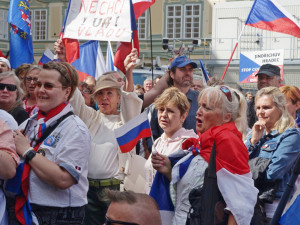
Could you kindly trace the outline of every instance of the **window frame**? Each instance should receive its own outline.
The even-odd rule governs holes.
[[[32,29],[32,40],[35,41],[47,41],[48,37],[48,10],[46,9],[31,9],[31,13]],[[37,31],[35,25],[36,27],[36,22],[43,23],[41,22],[45,22],[45,35],[44,39],[36,39],[37,34],[36,33]],[[42,12],[45,12],[45,19],[38,19],[38,21],[36,21],[35,16],[38,11],[41,13]],[[39,36],[41,36],[40,33]],[[41,15],[43,14],[39,14]]]
[[[184,7],[184,12],[183,27],[183,31],[182,29],[183,34],[183,38],[186,39],[200,39],[201,37],[201,24],[202,20],[201,16],[202,12],[202,5],[200,4],[185,4]],[[187,23],[186,20],[188,18],[192,18],[191,25],[192,25],[191,30],[191,37],[187,37],[185,32]],[[194,29],[195,29],[193,18],[198,18],[199,20],[198,37],[194,37],[196,36],[194,34],[196,33]],[[193,7],[192,8],[192,14],[191,16],[187,16],[187,12],[186,14],[187,8],[189,6]],[[199,15],[194,15],[194,7],[197,6],[199,7]]]
[[[1,23],[0,27],[2,35],[1,33],[0,38],[2,40],[9,40],[9,23],[7,22],[8,10],[2,9],[0,9],[0,25]]]
[[[140,40],[146,40],[147,38],[147,33],[148,35],[147,31],[148,17],[148,13],[147,11],[149,10],[146,10],[137,20],[136,22],[137,24],[138,35]],[[141,34],[143,33],[139,32],[143,29],[140,26],[140,22],[143,18],[145,20],[144,27],[145,25],[144,30],[144,34],[143,32],[144,37],[141,37]]]

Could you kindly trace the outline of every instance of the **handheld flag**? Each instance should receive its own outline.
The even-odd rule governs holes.
[[[124,61],[128,54],[130,54],[131,51],[133,47],[137,49],[139,55],[139,44],[137,28],[135,19],[134,10],[132,3],[132,1],[130,0],[130,8],[131,22],[132,38],[133,44],[130,42],[120,42],[117,48],[115,55],[114,62],[114,66],[115,66],[125,74],[126,72],[124,65]]]
[[[129,121],[119,128],[114,130],[116,138],[122,152],[125,153],[130,151],[134,148],[138,141],[139,140],[144,137],[149,137],[151,136],[151,132],[150,125],[148,119],[147,111],[144,111],[144,112]]]
[[[201,60],[202,59],[199,59],[202,72],[206,82],[209,80],[209,77],[207,72]]]
[[[54,55],[49,48],[47,48],[44,53],[39,62],[38,61],[38,65],[42,65],[51,61],[54,60]]]
[[[300,27],[292,15],[274,0],[255,0],[252,7],[245,24],[254,27],[265,30],[273,31],[288,34],[300,38]]]
[[[11,27],[10,36],[10,61],[12,68],[16,69],[19,66],[24,63],[29,63],[29,64],[33,63],[34,59],[32,42],[31,21],[30,9],[28,0],[22,0],[24,1],[16,0],[11,0],[10,2],[7,20]]]
[[[98,41],[88,41],[80,46],[80,58],[76,60],[71,64],[76,68],[79,75],[79,78],[82,82],[87,76],[91,76],[96,78],[94,79],[98,79],[102,74],[106,72],[104,58],[99,44]]]
[[[133,5],[135,14],[135,19],[137,20],[149,7],[155,3],[155,0],[134,0],[132,1]]]
[[[78,2],[70,0],[68,6],[64,20],[63,26],[61,30],[60,37],[58,38],[62,39],[63,43],[63,44],[65,47],[65,56],[68,63],[72,64],[75,60],[80,58],[79,43],[79,41],[75,39],[67,38],[63,38],[66,22],[69,16],[69,12],[73,5],[78,3]]]
[[[117,69],[113,64],[114,55],[113,54],[110,41],[107,42],[107,47],[106,62],[106,70],[107,72],[112,71],[117,71]]]
[[[2,57],[6,58],[6,57],[2,52],[0,49],[0,57]]]
[[[294,200],[292,204],[285,213],[284,213],[279,222],[280,225],[296,225],[300,224],[300,217],[299,213],[300,205],[300,196],[299,194],[295,200]]]

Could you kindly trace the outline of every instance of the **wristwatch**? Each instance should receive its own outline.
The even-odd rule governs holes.
[[[35,157],[36,153],[34,150],[31,150],[27,152],[25,158],[25,163],[28,164],[30,160],[31,160]]]

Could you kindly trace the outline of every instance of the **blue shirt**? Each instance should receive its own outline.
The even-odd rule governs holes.
[[[264,135],[255,146],[250,143],[251,136],[252,138],[252,133],[246,138],[245,144],[248,150],[249,154],[249,159],[260,157],[270,159],[272,160],[267,168],[265,177],[266,181],[270,181],[281,180],[276,194],[276,199],[280,198],[285,190],[287,182],[290,178],[292,172],[292,168],[296,160],[300,153],[300,143],[299,145],[300,135],[298,129],[294,128],[287,128],[284,132],[280,134],[276,131],[271,131],[268,135]]]
[[[186,129],[193,129],[196,133],[196,113],[198,109],[198,98],[199,92],[194,90],[189,89],[189,90],[186,95],[189,101],[190,105],[190,109],[188,114],[184,122],[182,127],[183,127]],[[153,139],[155,140],[163,134],[164,132],[160,127],[158,123],[158,118],[157,111],[158,110],[154,109],[152,114],[150,123]]]

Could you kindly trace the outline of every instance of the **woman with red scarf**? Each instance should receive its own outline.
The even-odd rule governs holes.
[[[246,108],[246,101],[241,93],[226,86],[207,87],[199,94],[198,103],[199,106],[196,117],[196,129],[198,133],[198,139],[192,138],[186,140],[182,145],[182,149],[174,153],[172,157],[177,157],[181,154],[181,158],[172,168],[170,159],[165,156],[158,153],[152,156],[152,163],[154,168],[170,180],[170,184],[171,196],[174,207],[173,220],[166,224],[180,225],[185,223],[187,219],[187,214],[190,208],[190,204],[188,196],[192,189],[203,186],[205,171],[209,162],[213,144],[216,143],[216,172],[218,188],[225,202],[226,206],[225,210],[228,214],[228,220],[227,224],[249,225],[254,211],[254,206],[256,202],[257,190],[254,185],[248,163],[248,152],[242,140],[242,133],[247,129]],[[155,195],[151,189],[150,195]],[[165,211],[160,215],[166,215]]]
[[[76,70],[67,63],[60,63],[52,62],[43,65],[43,69],[40,71],[34,92],[37,100],[39,111],[21,125],[22,129],[14,131],[14,137],[17,153],[24,159],[21,183],[21,192],[17,193],[15,204],[15,213],[9,206],[9,224],[31,224],[31,223],[47,225],[62,224],[84,224],[84,220],[85,212],[84,207],[87,203],[87,192],[88,188],[87,171],[87,163],[91,146],[91,140],[89,132],[86,126],[78,117],[73,114],[73,109],[68,101],[72,96],[77,86],[78,78]],[[14,212],[18,221],[14,219]]]

